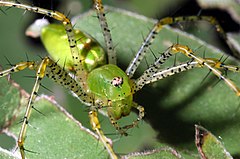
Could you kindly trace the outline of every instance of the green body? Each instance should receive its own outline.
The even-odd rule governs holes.
[[[68,40],[65,29],[64,29],[63,25],[55,24],[50,24],[42,28],[41,37],[41,39],[44,45],[51,57],[54,61],[58,61],[58,64],[63,67],[63,66],[69,70],[74,71],[73,68],[73,62],[69,46]],[[77,39],[77,45],[80,51],[81,57],[82,55],[85,59],[84,64],[85,69],[89,72],[95,68],[104,64],[106,64],[106,56],[103,48],[91,37],[78,30],[74,30],[76,39]]]
[[[77,44],[81,55],[85,58],[84,67],[88,72],[87,83],[88,93],[91,93],[94,97],[94,103],[99,106],[104,107],[108,107],[107,110],[108,115],[109,115],[115,119],[119,119],[123,116],[125,116],[129,114],[131,110],[133,97],[131,89],[131,83],[127,75],[118,67],[116,65],[106,64],[106,57],[105,53],[103,49],[94,39],[78,30],[75,30],[75,35],[77,40]],[[62,25],[55,24],[51,24],[46,26],[42,29],[41,38],[44,45],[50,55],[54,61],[58,61],[58,65],[66,68],[71,71],[73,71],[73,62],[66,33]],[[110,82],[116,77],[123,79],[123,83],[119,86],[115,86]]]
[[[129,79],[127,75],[118,67],[116,65],[108,64],[95,69],[88,75],[87,83],[90,91],[95,95],[95,100],[103,103],[103,106],[108,106],[108,114],[115,118],[116,119],[118,119],[129,114],[131,110],[132,102],[133,97],[132,96],[131,88]],[[115,77],[120,77],[124,80],[122,84],[118,86],[114,86],[111,82]]]

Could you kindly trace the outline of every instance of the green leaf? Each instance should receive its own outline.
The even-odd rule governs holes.
[[[2,129],[5,127],[10,125],[12,120],[16,113],[16,111],[18,107],[20,104],[20,100],[19,96],[20,94],[18,88],[17,88],[12,85],[4,78],[1,80],[0,81],[0,86],[5,86],[0,89],[0,118],[0,129]],[[11,106],[14,105],[15,107]]]
[[[201,158],[221,159],[232,159],[231,155],[227,151],[224,147],[223,145],[214,135],[204,128],[200,126],[196,125],[195,127],[196,133],[196,145],[198,149],[199,153],[201,156]]]
[[[26,152],[26,156],[29,158],[90,158],[107,158],[108,156],[102,144],[98,140],[96,135],[86,128],[82,126],[80,122],[77,121],[61,107],[51,98],[46,96],[42,96],[37,99],[34,105],[37,111],[33,110],[29,124],[27,132],[27,136],[25,142],[25,148],[34,152]],[[11,124],[8,131],[9,131],[17,136],[20,131],[21,123],[19,123],[24,115],[23,106],[22,110],[17,113],[17,117],[14,123]],[[8,95],[3,98],[5,105],[1,105],[1,108],[6,105],[11,108],[16,109],[18,104],[20,103],[14,104],[11,102],[14,98],[18,101],[21,100],[20,96],[15,96],[20,92],[12,92],[8,97]],[[7,83],[5,78],[0,78],[1,83],[6,83],[0,87],[4,88],[4,90],[8,88],[13,89],[10,84]],[[9,151],[9,156],[16,156],[15,150]],[[7,155],[4,150],[0,155]],[[9,100],[9,96],[15,97]]]
[[[130,159],[160,159],[158,158],[165,159],[181,159],[182,157],[177,151],[171,148],[167,147],[162,147],[164,148],[158,149],[147,151],[142,152],[138,153],[134,153],[124,156],[123,157],[123,158]]]
[[[11,152],[1,148],[0,146],[0,158],[3,159],[14,159],[18,158],[20,157],[16,156]]]
[[[197,150],[194,144],[194,125],[198,123],[211,130],[215,134],[222,137],[225,147],[234,157],[239,155],[238,145],[240,141],[239,137],[240,125],[239,99],[227,85],[222,81],[218,82],[218,79],[214,76],[209,76],[204,80],[209,70],[205,68],[196,68],[196,69],[167,78],[146,87],[135,95],[135,101],[144,106],[146,111],[145,122],[140,123],[138,128],[129,129],[130,136],[120,138],[112,136],[120,140],[114,142],[114,146],[116,153],[123,154],[151,149],[157,150],[167,146],[172,147],[181,154],[184,158],[196,158]],[[37,152],[37,154],[27,153],[30,158],[45,158],[50,155],[55,158],[62,157],[61,155],[70,155],[68,158],[78,157],[83,154],[85,158],[106,158],[107,155],[100,143],[84,130],[79,127],[78,123],[70,118],[56,107],[49,100],[41,99],[36,104],[36,108],[42,112],[45,116],[34,111],[29,121],[32,127],[29,126],[26,141],[26,149]],[[127,66],[134,54],[141,45],[143,38],[153,26],[155,20],[150,19],[114,8],[108,8],[107,13],[107,17],[118,57],[118,63],[123,69]],[[180,44],[187,45],[197,52],[197,55],[202,56],[205,50],[205,57],[211,57],[220,58],[223,52],[191,35],[169,27],[164,27],[157,37],[151,48],[154,53],[157,57],[170,46],[174,43],[179,42]],[[78,18],[75,27],[81,29],[94,37],[104,46],[103,38],[99,27],[99,23],[93,10],[84,15]],[[107,117],[103,117],[102,123],[104,132],[109,133],[115,132]],[[239,74],[230,72],[226,75],[233,80],[236,84],[240,84]],[[74,109],[71,113],[75,116],[80,116],[80,103],[73,104]],[[21,126],[18,124],[15,124],[9,129],[17,135]],[[155,57],[148,51],[146,59],[149,64],[153,63]],[[137,72],[136,77],[142,73],[148,66],[143,62]],[[136,114],[132,113],[133,115],[125,117],[126,123],[130,123],[136,118]],[[190,60],[184,56],[176,55],[177,63]],[[165,64],[167,65],[163,68],[172,66],[174,63],[174,57]],[[169,154],[156,153],[148,156],[160,155],[162,157],[169,156]],[[232,63],[238,65],[230,57],[225,63]],[[23,116],[22,112],[16,121],[18,122]],[[90,138],[88,142],[85,138]],[[106,128],[107,125],[112,128]],[[72,146],[69,142],[73,142]]]

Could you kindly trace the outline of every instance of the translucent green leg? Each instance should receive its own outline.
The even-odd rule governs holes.
[[[112,159],[116,159],[118,158],[116,154],[114,152],[110,143],[109,144],[109,139],[107,139],[107,138],[104,134],[101,129],[100,123],[98,119],[97,112],[96,110],[93,110],[89,112],[89,116],[91,125],[92,125],[92,129],[98,134],[100,140],[104,145],[108,152],[111,158]]]
[[[89,95],[83,91],[74,78],[70,76],[68,72],[67,72],[58,65],[57,64],[57,63],[51,60],[50,59],[49,64],[46,70],[46,76],[47,76],[57,83],[63,86],[67,89],[72,91],[78,98],[80,100],[86,104],[90,106],[94,105],[94,100],[90,93]],[[102,131],[101,128],[98,118],[96,110],[91,110],[89,113],[90,122],[92,126],[92,128],[98,135],[101,142],[103,143],[109,154],[112,159],[116,159],[117,158],[116,155],[113,150],[111,145],[110,145],[109,141]]]
[[[144,109],[145,108],[141,106],[136,103],[132,103],[134,104],[132,106],[139,111],[138,117],[135,121],[134,120],[132,124],[124,126],[123,129],[129,129],[134,127],[138,125],[139,121],[141,121],[145,114]]]
[[[210,16],[182,16],[180,17],[168,17],[161,19],[155,24],[153,28],[149,33],[145,39],[143,43],[139,49],[135,57],[130,63],[128,67],[125,72],[130,77],[132,77],[139,65],[146,53],[158,33],[159,32],[160,32],[164,25],[175,24],[173,23],[192,21],[199,21],[201,20],[206,21],[215,26],[216,30],[227,43],[232,50],[235,55],[238,56],[240,56],[235,52],[237,52],[232,45],[228,41],[226,34],[215,18]]]
[[[108,26],[104,11],[104,8],[102,4],[102,0],[93,0],[94,4],[94,8],[95,8],[97,15],[97,19],[98,17],[99,21],[102,31],[107,48],[108,59],[108,63],[112,64],[116,64],[116,53],[113,46],[112,39],[109,27]]]
[[[91,107],[92,110],[89,113],[90,122],[92,126],[92,129],[96,132],[99,137],[100,141],[103,143],[109,154],[112,159],[117,159],[117,157],[113,150],[108,138],[105,136],[101,129],[101,127],[98,119],[97,112],[94,108],[97,108],[91,105],[94,105],[93,101],[94,101],[93,97],[91,95],[84,92],[73,77],[72,77],[63,69],[55,62],[50,59],[49,58],[48,66],[46,70],[46,75],[57,83],[72,91],[78,98],[78,99],[82,101]]]
[[[33,107],[33,103],[37,95],[38,90],[40,85],[40,82],[44,76],[45,70],[48,62],[47,59],[43,59],[41,63],[39,64],[34,63],[36,62],[22,62],[17,64],[11,68],[7,70],[0,72],[0,76],[5,76],[11,73],[17,72],[22,70],[26,68],[35,69],[37,70],[36,74],[36,78],[35,83],[33,88],[29,99],[28,102],[23,120],[23,123],[19,134],[18,141],[18,146],[20,149],[21,157],[24,159],[25,157],[25,155],[24,140],[26,136],[26,132],[28,123],[31,113]]]
[[[40,79],[41,81],[41,75],[37,76],[36,81],[30,97],[28,103],[25,114],[23,120],[23,122],[21,130],[19,134],[18,141],[18,147],[19,145],[21,155],[23,159],[25,158],[25,156],[24,149],[25,151],[24,144],[24,139],[26,132],[26,130],[31,111],[31,107],[33,107],[32,102],[35,99],[37,90],[38,90]],[[24,68],[28,68],[32,69],[36,68],[36,64],[33,62],[21,62],[17,64],[11,67],[11,68],[0,72],[0,77],[6,76],[12,73],[20,71],[26,69]],[[40,72],[40,69],[39,69],[37,74],[41,73]]]
[[[13,66],[9,69],[8,69],[1,71],[0,72],[0,77],[6,76],[12,73],[13,73],[24,70],[26,68],[34,69],[36,64],[34,63],[36,62],[21,62]]]
[[[124,126],[125,127],[120,127],[116,120],[109,114],[108,115],[112,124],[121,135],[127,136],[128,134],[127,135],[126,130],[134,127],[137,126],[139,121],[143,119],[141,118],[143,118],[145,113],[144,111],[144,107],[141,106],[136,103],[132,103],[132,107],[133,107],[139,111],[138,117],[135,121],[134,120],[132,124]]]
[[[35,99],[40,85],[40,82],[45,75],[46,74],[49,78],[53,80],[57,83],[72,91],[74,93],[84,102],[88,104],[91,104],[93,100],[92,99],[90,95],[86,94],[76,81],[63,69],[59,67],[56,63],[46,56],[41,62],[42,63],[28,62],[21,62],[15,65],[11,68],[0,72],[0,77],[6,76],[12,73],[20,71],[25,69],[26,68],[33,69],[31,70],[36,70],[36,78],[35,83],[33,88],[28,102],[23,120],[23,122],[20,133],[19,134],[18,140],[18,144],[22,158],[23,159],[25,159],[25,155],[24,140],[26,136],[27,127],[29,119],[31,115],[32,108],[34,108],[33,105]],[[106,143],[103,144],[106,145]]]
[[[119,125],[116,119],[114,118],[109,114],[108,115],[110,119],[111,123],[120,134],[126,136],[128,135],[125,130],[121,127]]]

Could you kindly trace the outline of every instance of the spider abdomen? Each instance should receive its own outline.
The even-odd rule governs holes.
[[[63,25],[57,24],[50,24],[48,25],[43,27],[41,31],[41,39],[43,43],[49,54],[54,61],[58,61],[58,65],[62,66],[71,71],[75,71],[74,70],[73,66],[74,64],[69,46],[68,38],[66,34],[66,32]],[[79,30],[74,30],[76,41],[77,39],[77,46],[79,50],[80,55],[85,59],[83,63],[85,69],[89,72],[95,68],[100,66],[106,64],[106,57],[104,49],[101,47],[99,43],[97,43],[95,39]],[[52,43],[54,43],[57,45],[52,45]]]

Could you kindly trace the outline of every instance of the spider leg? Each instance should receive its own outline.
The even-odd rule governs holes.
[[[171,53],[171,47],[169,47],[166,51],[162,53],[148,69],[144,71],[144,73],[137,79],[135,81],[133,85],[133,91],[134,93],[141,89],[145,85],[161,79],[168,76],[176,74],[189,69],[198,63],[196,62],[191,62],[191,61],[181,65],[181,64],[177,66],[174,66],[170,68],[160,71],[161,66],[172,56],[175,55]]]
[[[108,152],[111,158],[112,159],[116,159],[118,158],[114,152],[110,143],[109,142],[109,141],[101,129],[101,127],[100,123],[98,119],[97,111],[95,110],[91,110],[89,113],[90,122],[93,130],[98,134],[100,140],[104,145]]]
[[[133,105],[132,106],[139,111],[138,117],[135,121],[134,120],[132,124],[124,126],[123,129],[129,129],[134,127],[138,125],[139,121],[141,121],[145,114],[144,109],[144,107],[137,104],[138,103],[133,103]]]
[[[74,66],[73,66],[76,73],[74,78],[68,74],[68,72],[63,69],[48,57],[44,58],[41,63],[33,68],[37,71],[37,77],[27,106],[21,131],[19,136],[18,143],[22,157],[25,158],[24,147],[24,139],[26,135],[27,124],[31,114],[32,106],[33,102],[36,97],[40,84],[41,79],[43,78],[45,74],[51,79],[57,83],[72,91],[79,99],[88,105],[92,105],[94,100],[92,98],[91,94],[86,94],[87,87],[86,83],[87,79],[87,72],[83,66],[84,57],[79,54],[79,51],[76,45],[76,40],[72,25],[69,19],[63,14],[59,12],[46,9],[38,7],[34,7],[26,4],[22,4],[17,2],[0,1],[0,6],[14,7],[45,15],[53,18],[57,20],[62,22],[66,31],[73,60]],[[101,0],[95,2],[95,6],[100,22],[101,26],[104,30],[103,33],[106,40],[108,55],[109,62],[115,64],[116,62],[116,56],[112,44],[111,36],[106,20]],[[92,127],[96,130],[103,143],[109,152],[112,158],[117,158],[102,131],[100,131],[98,127]],[[19,71],[22,67],[28,67],[30,68],[28,63],[22,65],[20,62],[20,64],[6,71],[0,72],[0,77],[6,75],[10,73]],[[99,123],[95,112],[91,112],[89,116],[92,121],[91,123]],[[79,83],[74,79],[78,78]]]
[[[24,69],[28,68],[33,69],[35,65],[35,62],[31,62],[29,61],[27,62],[22,62],[18,63],[10,68],[2,71],[0,71],[0,77],[3,77],[9,75],[9,74],[24,70]]]
[[[94,2],[94,7],[96,11],[97,15],[97,17],[99,20],[99,21],[102,31],[106,45],[107,49],[108,59],[108,63],[111,64],[116,64],[116,53],[113,46],[112,39],[109,27],[108,28],[108,24],[105,16],[106,14],[104,12],[104,8],[102,4],[102,0],[93,0]]]
[[[18,143],[18,147],[19,145],[21,155],[23,159],[25,158],[25,155],[24,140],[26,136],[27,126],[29,122],[29,119],[31,115],[32,108],[34,108],[33,104],[38,92],[41,80],[42,80],[45,75],[59,84],[70,90],[85,103],[90,104],[93,102],[91,95],[86,94],[73,77],[70,76],[68,72],[63,69],[59,66],[58,66],[56,62],[52,61],[49,57],[45,57],[40,63],[30,62],[32,61],[25,62],[21,62],[13,66],[9,69],[0,72],[0,77],[6,76],[12,73],[20,71],[25,69],[28,68],[36,71],[36,80],[29,99],[28,102],[23,120],[23,122],[20,133],[19,132]]]
[[[204,58],[207,62],[208,63],[215,67],[216,68],[221,69],[225,69],[223,70],[229,71],[227,70],[234,72],[240,72],[240,67],[238,66],[224,64],[224,63],[216,59],[212,58]]]
[[[194,61],[198,62],[199,66],[202,67],[206,67],[214,74],[220,79],[224,81],[236,94],[238,96],[240,96],[240,91],[238,87],[229,79],[223,76],[223,73],[218,69],[216,65],[211,64],[208,60],[209,59],[204,60],[206,59],[196,56],[194,53],[189,47],[183,45],[177,44],[176,44],[171,47],[171,52],[173,53],[177,53],[179,52],[185,55],[190,58],[194,59]]]
[[[132,107],[133,107],[139,111],[138,118],[130,124],[123,127],[120,127],[116,119],[114,119],[109,113],[108,115],[112,124],[121,135],[127,136],[128,134],[127,135],[126,130],[134,127],[137,126],[139,121],[143,119],[141,118],[143,118],[145,114],[144,111],[144,107],[141,106],[134,102],[132,103]]]
[[[111,123],[120,134],[126,136],[128,135],[125,130],[121,127],[120,126],[115,118],[113,118],[109,113],[108,115],[110,119]]]
[[[46,76],[51,79],[58,84],[64,87],[68,90],[71,90],[74,95],[81,101],[87,105],[89,105],[93,104],[93,99],[89,93],[88,95],[85,91],[81,86],[75,79],[76,77],[70,75],[69,72],[68,72],[62,68],[55,62],[48,57],[46,57],[48,60],[48,66],[46,69]]]
[[[13,7],[18,8],[32,12],[38,13],[47,16],[51,17],[59,21],[61,21],[65,28],[67,36],[68,36],[69,45],[71,52],[73,60],[74,66],[73,65],[75,72],[76,70],[76,76],[78,76],[80,83],[82,88],[86,88],[86,82],[85,84],[87,73],[83,66],[84,57],[82,56],[80,56],[79,51],[76,45],[76,40],[72,25],[70,20],[63,14],[57,11],[50,10],[38,7],[31,6],[26,4],[22,4],[18,2],[0,1],[0,6],[2,6]]]
[[[63,86],[67,89],[72,91],[74,94],[74,95],[78,97],[78,99],[88,105],[94,105],[93,101],[94,101],[93,97],[89,94],[85,93],[83,89],[79,86],[78,82],[73,78],[75,77],[70,76],[68,72],[63,69],[55,62],[48,58],[49,62],[48,61],[48,66],[46,70],[46,76],[47,76],[54,81],[59,84]],[[117,157],[113,150],[108,138],[105,136],[101,129],[100,123],[98,119],[97,112],[95,109],[96,108],[92,106],[91,109],[92,109],[89,113],[90,122],[93,130],[96,131],[97,135],[98,135],[101,142],[103,143],[109,154],[112,159],[117,159]]]
[[[176,74],[192,69],[199,66],[198,62],[194,61],[188,61],[190,62],[182,63],[181,64],[171,67],[167,68],[163,70],[159,70],[152,75],[150,76],[146,76],[149,78],[142,77],[142,76],[135,81],[136,86],[135,87],[135,92],[142,89],[142,87],[146,85],[147,84],[149,84],[165,78],[173,75]],[[144,81],[140,80],[142,79],[146,79]],[[147,75],[142,75],[145,76]]]
[[[26,136],[27,127],[29,119],[31,114],[32,108],[34,108],[33,104],[37,94],[40,84],[41,81],[44,76],[46,67],[48,63],[47,59],[43,59],[41,62],[41,63],[38,64],[34,62],[21,62],[15,65],[11,68],[0,72],[0,77],[2,77],[10,74],[16,72],[23,70],[27,68],[34,70],[36,70],[36,78],[35,83],[33,88],[29,99],[28,102],[23,120],[22,126],[19,134],[18,141],[18,146],[20,149],[21,157],[24,159],[25,157],[25,151],[26,149],[24,147],[24,140]]]
[[[197,67],[207,67],[214,74],[220,79],[224,81],[236,94],[238,96],[240,96],[240,90],[230,79],[226,78],[223,74],[219,69],[223,69],[232,71],[233,72],[239,72],[240,68],[238,66],[228,65],[225,64],[217,59],[213,58],[203,58],[196,56],[192,50],[188,47],[183,45],[177,44],[175,44],[170,47],[156,60],[154,64],[149,67],[143,74],[142,76],[135,80],[133,86],[132,85],[133,91],[134,93],[141,89],[145,85],[159,80],[178,73]],[[173,67],[162,70],[160,70],[160,66],[170,57],[174,54],[176,54],[177,53],[181,53],[188,57],[192,59],[193,60],[186,63],[183,63]]]
[[[158,57],[154,63],[155,64],[153,64],[146,70],[144,72],[135,82],[136,87],[135,85],[134,92],[135,92],[141,89],[146,83],[147,79],[151,78],[154,74],[155,73],[156,73],[165,62],[165,61],[169,59],[172,55],[170,52],[171,48],[169,47],[166,51],[161,54],[162,55]]]
[[[174,24],[179,22],[198,21],[206,21],[210,23],[211,25],[215,26],[216,30],[220,35],[226,42],[227,43],[234,54],[235,56],[239,57],[239,54],[237,54],[237,51],[229,41],[226,34],[222,28],[219,23],[214,17],[210,16],[182,16],[180,17],[168,17],[161,19],[155,24],[153,28],[149,33],[142,44],[137,53],[133,59],[130,63],[125,72],[131,78],[134,74],[139,65],[146,53],[150,46],[154,40],[156,35],[160,32],[164,25]]]
[[[18,141],[18,145],[20,149],[20,151],[22,158],[25,158],[25,154],[24,149],[25,151],[24,144],[24,139],[26,134],[26,130],[28,122],[31,112],[31,108],[33,108],[33,102],[37,94],[37,91],[39,87],[39,84],[42,78],[42,72],[40,67],[38,69],[35,83],[30,97],[28,102],[25,114],[23,120],[23,122],[20,133],[19,134]],[[27,68],[32,69],[38,68],[36,67],[39,65],[34,62],[26,61],[28,62],[22,62],[18,63],[10,68],[11,69],[5,69],[7,70],[0,71],[0,77],[6,76],[12,73],[18,72],[23,70]],[[45,64],[42,62],[39,66],[41,66]]]

